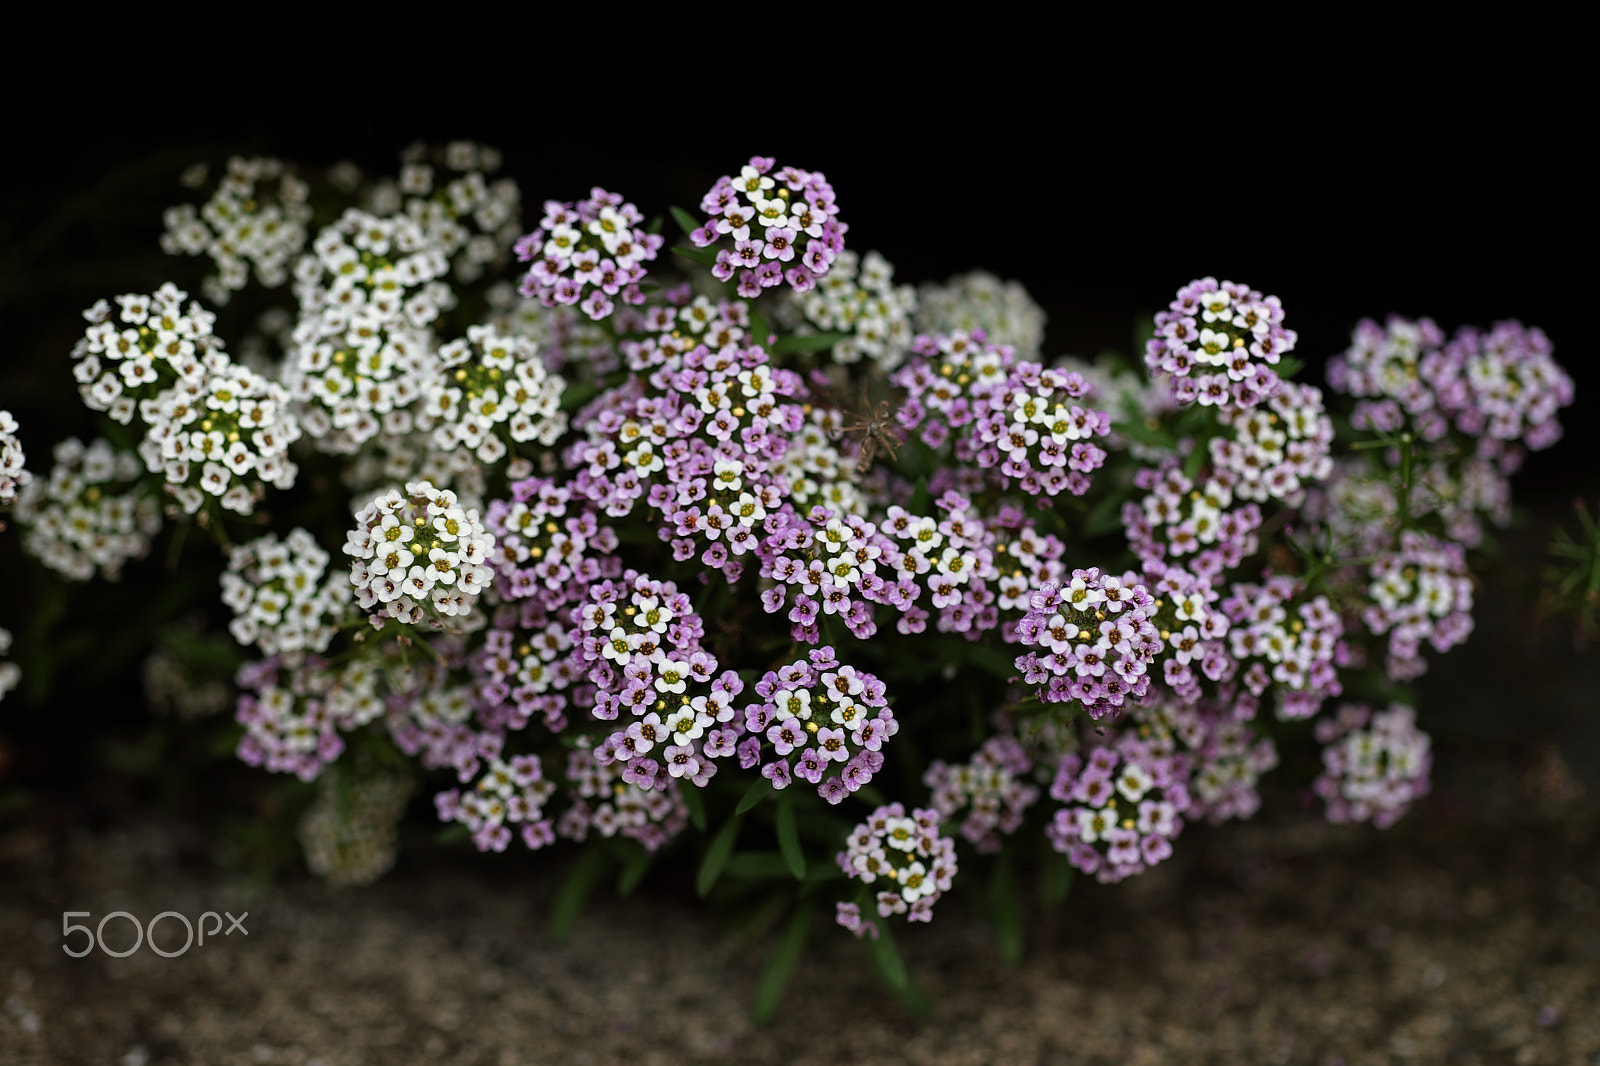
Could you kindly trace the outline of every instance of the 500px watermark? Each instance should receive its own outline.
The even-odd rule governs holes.
[[[88,939],[81,950],[75,950],[68,944],[62,944],[63,952],[73,957],[82,957],[92,952],[97,945],[103,953],[115,957],[124,957],[135,953],[147,939],[150,949],[163,957],[171,958],[183,955],[195,942],[195,926],[187,917],[176,911],[160,912],[143,927],[135,916],[128,912],[119,910],[106,914],[92,931],[87,925],[72,923],[71,918],[91,916],[91,912],[63,912],[63,938],[81,930]],[[103,931],[108,921],[118,917],[128,920],[135,930],[136,937],[132,947],[119,951],[107,947],[104,941]],[[184,946],[174,951],[164,950],[155,943],[155,930],[158,923],[167,917],[183,923],[187,936]],[[214,919],[215,925],[209,932],[213,939],[222,931],[222,916],[213,911],[206,911],[198,918],[199,944],[203,946],[208,932],[204,924],[207,918]],[[223,936],[230,935],[236,930],[248,936],[248,931],[242,923],[249,913],[244,911],[237,919],[230,912],[224,912],[230,923]]]

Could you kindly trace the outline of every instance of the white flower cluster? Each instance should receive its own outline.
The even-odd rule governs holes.
[[[31,473],[24,468],[25,456],[20,442],[15,435],[19,425],[9,411],[0,410],[0,503],[8,503],[16,499],[17,490],[29,484],[32,479]]]
[[[130,452],[115,452],[103,438],[86,447],[80,441],[72,437],[54,446],[55,464],[47,481],[36,480],[24,488],[17,501],[16,516],[27,529],[23,546],[48,567],[74,580],[89,580],[98,568],[107,579],[117,579],[126,560],[141,557],[149,550],[150,540],[161,528],[161,511],[154,500],[135,491],[118,491],[140,475],[138,459]]]
[[[232,549],[228,570],[221,575],[224,602],[235,614],[229,630],[242,645],[256,644],[269,655],[282,653],[296,659],[305,651],[324,652],[336,631],[341,613],[353,596],[341,574],[324,581],[330,557],[304,528],[295,528],[282,543],[272,532]]]
[[[476,281],[497,258],[508,257],[511,245],[521,233],[520,191],[514,179],[504,178],[490,183],[487,177],[499,168],[502,159],[498,150],[461,140],[431,153],[423,144],[414,144],[401,154],[403,164],[397,188],[375,191],[374,207],[393,206],[394,191],[406,197],[395,211],[374,211],[378,214],[402,213],[419,224],[429,239],[452,261],[453,275],[464,284]]]
[[[848,249],[838,254],[826,276],[808,293],[794,297],[806,319],[820,330],[848,332],[853,335],[833,346],[834,359],[841,364],[855,363],[865,358],[876,360],[886,371],[902,363],[914,337],[910,321],[917,304],[916,290],[909,285],[893,286],[893,266],[876,251],[868,251],[863,258]]]
[[[917,332],[932,334],[983,329],[989,343],[1012,346],[1021,360],[1037,360],[1042,349],[1046,314],[1017,280],[1005,282],[984,270],[953,277],[943,285],[928,282],[919,288],[915,323]]]
[[[509,450],[498,431],[501,426],[513,442],[537,441],[552,446],[566,429],[568,421],[559,406],[564,383],[560,377],[547,373],[531,340],[499,333],[488,326],[470,326],[467,338],[449,342],[438,351],[443,373],[425,388],[422,408],[425,420],[434,422],[433,444],[445,453],[461,446],[471,451],[484,463],[495,463]]]
[[[90,324],[74,351],[77,361],[74,369],[85,404],[126,425],[137,415],[148,428],[137,449],[148,471],[165,475],[167,490],[190,515],[199,510],[209,493],[235,513],[250,514],[266,483],[284,490],[292,486],[298,470],[286,450],[301,432],[289,409],[289,395],[283,387],[232,361],[211,331],[215,316],[192,301],[185,309],[186,293],[167,283],[152,295],[127,294],[116,297],[117,311],[103,299],[84,313]]]
[[[188,203],[167,209],[161,247],[167,254],[208,255],[218,271],[203,282],[202,295],[220,307],[248,282],[252,265],[258,282],[268,288],[280,287],[288,280],[290,264],[304,247],[312,214],[308,185],[289,171],[278,159],[233,157],[213,196],[198,210]],[[276,179],[276,189],[267,186]]]
[[[385,616],[416,625],[431,615],[437,620],[466,616],[474,607],[479,592],[494,578],[489,563],[496,540],[483,526],[476,509],[461,509],[455,493],[422,480],[407,484],[403,493],[392,489],[376,497],[356,517],[357,527],[349,533],[344,552],[352,557],[351,580],[359,606],[376,612],[372,618],[376,628]]]
[[[21,676],[20,668],[16,663],[7,661],[0,661],[0,700],[4,699],[5,695],[17,685]],[[0,626],[0,656],[9,651],[12,641],[12,635],[9,630]]]
[[[410,779],[400,772],[380,770],[360,773],[345,788],[338,774],[323,774],[319,781],[316,799],[307,810],[297,829],[309,870],[337,887],[371,884],[391,868],[398,854],[398,824],[414,788]]]
[[[184,309],[187,293],[168,282],[151,295],[127,294],[116,297],[116,313],[103,298],[83,313],[90,326],[74,348],[74,372],[84,404],[91,410],[102,411],[125,426],[133,420],[138,400],[152,398],[175,380],[192,383],[203,380],[206,374],[232,365],[212,331],[215,316],[193,301]]]
[[[843,513],[863,514],[867,503],[852,476],[853,461],[843,456],[835,440],[839,436],[843,421],[839,411],[829,407],[817,406],[812,408],[799,431],[791,436],[787,450],[768,470],[787,485],[788,497],[797,513],[806,514],[813,505],[821,505]]]
[[[1321,392],[1317,387],[1285,381],[1264,405],[1252,408],[1222,407],[1218,419],[1235,430],[1235,439],[1213,438],[1208,446],[1214,464],[1239,476],[1231,491],[1238,498],[1262,502],[1276,498],[1296,507],[1305,500],[1305,485],[1326,480],[1333,470],[1331,447],[1334,435],[1333,423],[1324,411]]]
[[[305,430],[324,450],[345,455],[383,431],[403,435],[413,428],[411,406],[437,371],[427,329],[442,311],[454,305],[454,294],[440,278],[449,268],[443,248],[429,239],[421,225],[409,217],[380,218],[352,208],[314,240],[314,253],[301,258],[295,267],[300,313],[283,379],[295,400],[307,405],[302,419]]]

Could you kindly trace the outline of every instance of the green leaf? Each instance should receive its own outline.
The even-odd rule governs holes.
[[[716,883],[728,861],[734,845],[743,816],[735,813],[722,827],[712,841],[703,858],[696,877],[696,891],[699,896],[705,897]]]
[[[618,878],[617,891],[620,896],[628,896],[635,890],[647,872],[652,862],[653,855],[641,846],[625,862]]]
[[[1015,665],[1014,659],[985,644],[971,644],[967,651],[967,659],[975,665],[1003,680],[1009,680],[1018,676],[1019,672]]]
[[[558,941],[563,940],[570,934],[573,925],[604,870],[608,858],[599,850],[593,847],[584,849],[561,883],[552,902],[550,914],[550,928],[552,936]]]
[[[1136,442],[1165,449],[1170,449],[1176,447],[1177,439],[1171,434],[1158,425],[1152,426],[1146,422],[1127,420],[1113,423],[1112,430]]]
[[[680,787],[679,792],[686,808],[691,824],[699,831],[704,832],[707,824],[703,798],[698,787],[689,782]]]
[[[988,906],[1000,954],[1007,963],[1014,966],[1021,962],[1024,947],[1023,924],[1015,887],[1015,881],[1010,860],[1006,857],[998,864],[989,885]]]
[[[735,811],[735,815],[741,815],[754,807],[774,791],[770,779],[763,777],[758,777],[751,784],[737,805]]]
[[[755,881],[778,880],[787,880],[789,876],[789,868],[782,855],[775,851],[746,851],[731,856],[723,870],[726,877]]]
[[[751,327],[751,337],[756,343],[766,347],[769,336],[775,334],[764,314],[752,307],[750,311]]]
[[[927,477],[918,478],[908,510],[912,515],[925,516],[930,514],[931,498]]]
[[[777,800],[776,827],[780,851],[791,874],[798,880],[803,880],[806,872],[806,863],[803,850],[799,840],[792,795],[786,791]]]
[[[1065,854],[1056,853],[1041,881],[1044,902],[1051,907],[1060,905],[1066,898],[1072,886],[1076,871]]]
[[[784,354],[825,350],[848,338],[851,334],[835,331],[826,331],[806,334],[793,334],[781,338],[768,349],[773,354]]]
[[[676,206],[670,206],[669,211],[674,219],[686,235],[699,228],[701,224],[684,209]]]
[[[709,267],[715,264],[716,258],[716,252],[709,248],[697,248],[674,245],[671,250],[674,254],[702,266]]]
[[[812,909],[810,903],[802,903],[797,906],[781,941],[762,972],[752,1005],[752,1018],[757,1025],[764,1026],[772,1020],[791,976],[803,953],[811,923]]]
[[[1279,362],[1276,367],[1276,373],[1280,378],[1289,379],[1296,377],[1305,365],[1299,358],[1285,356],[1280,358]]]
[[[664,219],[660,216],[656,216],[650,220],[645,232],[650,235],[659,235],[664,225]]]
[[[441,844],[451,844],[470,839],[470,830],[464,825],[457,823],[444,828],[435,835],[435,842]]]

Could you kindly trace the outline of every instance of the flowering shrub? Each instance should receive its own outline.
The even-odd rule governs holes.
[[[244,763],[319,784],[299,828],[311,868],[343,884],[369,880],[390,866],[407,797],[420,786],[438,819],[479,850],[576,848],[635,883],[658,852],[696,851],[701,894],[766,884],[802,910],[822,894],[896,981],[893,920],[927,921],[959,877],[1006,879],[1018,854],[1112,882],[1135,876],[1181,849],[1185,821],[1251,817],[1282,752],[1314,740],[1323,773],[1295,783],[1334,820],[1389,824],[1426,792],[1431,747],[1397,688],[1472,633],[1474,549],[1508,516],[1509,482],[1525,451],[1553,444],[1573,389],[1543,333],[1511,322],[1447,335],[1430,321],[1361,322],[1322,388],[1299,380],[1288,308],[1245,284],[1202,277],[1177,289],[1136,366],[1047,359],[1040,311],[1019,287],[976,274],[942,287],[897,286],[883,254],[847,248],[837,195],[823,175],[758,157],[712,184],[695,214],[671,207],[683,238],[666,258],[662,219],[598,186],[584,200],[547,200],[537,227],[525,232],[514,182],[488,183],[497,153],[462,144],[408,154],[399,178],[362,185],[268,160],[235,160],[203,205],[169,211],[164,250],[209,259],[208,310],[175,284],[97,301],[70,364],[83,404],[104,419],[105,439],[56,443],[50,469],[27,471],[16,418],[0,410],[0,492],[28,551],[69,580],[114,579],[165,537],[169,556],[208,550],[200,528],[222,545],[220,589],[241,664],[233,674],[235,750]],[[264,321],[230,318],[252,285],[279,305]],[[1396,702],[1382,713],[1340,700],[1354,680]],[[0,663],[0,696],[17,683],[19,663]],[[519,281],[493,275],[514,260],[527,264]]]

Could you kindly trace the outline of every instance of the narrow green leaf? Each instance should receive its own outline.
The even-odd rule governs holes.
[[[894,940],[886,919],[877,919],[879,935],[876,939],[869,936],[862,940],[867,945],[870,955],[880,975],[897,995],[903,994],[910,986],[910,978]]]
[[[1144,422],[1136,420],[1126,420],[1113,423],[1112,430],[1139,443],[1167,449],[1175,447],[1177,439],[1157,425],[1153,427]]]
[[[435,842],[441,844],[450,844],[470,839],[471,831],[463,824],[453,824],[437,832],[435,836]]]
[[[675,245],[671,249],[674,254],[702,266],[710,267],[716,262],[716,252],[709,248],[698,248]]]
[[[789,870],[797,880],[804,880],[806,869],[804,853],[799,840],[792,795],[786,791],[777,800],[776,826],[780,851]]]
[[[558,888],[551,906],[550,919],[551,935],[558,940],[564,940],[570,933],[573,925],[602,873],[608,859],[599,849],[589,848],[583,851]]]
[[[672,205],[669,210],[673,218],[683,231],[687,235],[700,227],[700,223],[684,209]]]
[[[1057,853],[1054,857],[1041,882],[1046,906],[1056,907],[1065,900],[1071,888],[1075,875],[1075,871],[1066,855]]]
[[[753,781],[736,807],[735,814],[740,816],[754,807],[774,791],[770,779],[763,777],[759,777]]]
[[[997,947],[1003,959],[1009,964],[1014,966],[1021,962],[1024,947],[1023,926],[1020,904],[1017,898],[1013,873],[1009,859],[1003,859],[997,866],[989,887],[989,910],[996,937]]]
[[[817,351],[831,348],[843,340],[848,338],[850,334],[834,331],[826,331],[817,333],[795,334],[780,338],[769,350],[772,354],[784,354]]]
[[[929,515],[929,509],[931,505],[931,493],[928,486],[928,480],[925,476],[917,481],[909,507],[909,512],[913,515],[922,516]]]
[[[684,803],[691,823],[697,831],[704,832],[707,824],[703,798],[698,787],[690,781],[679,788],[679,793]]]
[[[1010,680],[1019,674],[1013,658],[985,644],[971,644],[967,650],[967,659],[975,665],[1003,680]]]
[[[696,879],[696,891],[699,896],[705,897],[715,885],[730,857],[743,816],[735,813],[722,827],[712,841],[702,860]]]
[[[650,220],[646,230],[647,234],[652,235],[659,235],[664,225],[664,218],[661,216],[656,216]]]
[[[772,1020],[795,968],[803,953],[811,922],[812,910],[810,903],[802,903],[797,906],[783,937],[764,969],[760,978],[752,1006],[752,1017],[757,1025],[764,1026]]]
[[[732,855],[725,866],[724,876],[752,881],[787,880],[789,876],[788,866],[781,854],[775,851],[747,851]]]
[[[635,890],[647,872],[652,862],[653,854],[639,846],[633,855],[626,860],[618,877],[617,891],[620,896],[628,896]]]
[[[1290,379],[1296,377],[1303,368],[1305,364],[1297,358],[1284,355],[1279,361],[1275,369],[1278,376],[1284,379]]]

